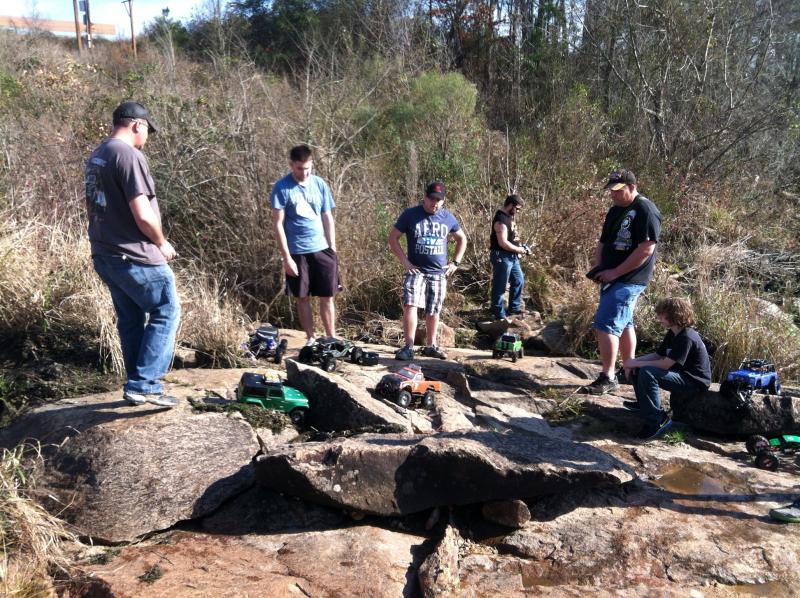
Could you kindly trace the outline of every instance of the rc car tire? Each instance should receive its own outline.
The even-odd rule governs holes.
[[[770,452],[766,451],[762,451],[756,456],[755,463],[756,467],[766,470],[773,471],[777,471],[779,463],[778,459],[775,455]]]
[[[363,364],[364,359],[363,358],[363,350],[358,347],[352,349],[351,355],[350,355],[352,363],[356,363],[360,365]]]
[[[307,410],[302,408],[296,408],[289,413],[289,417],[293,424],[297,426],[301,426],[304,424]]]
[[[520,348],[518,354],[520,359],[524,357],[524,349],[522,348]]]
[[[771,380],[767,388],[768,393],[771,395],[779,395],[780,393],[780,384],[776,382],[775,378],[774,380]]]
[[[406,408],[411,404],[412,396],[410,392],[403,390],[398,392],[396,399],[397,404],[402,407]]]
[[[763,451],[769,450],[770,446],[768,439],[766,437],[759,435],[753,435],[748,438],[746,442],[746,448],[748,453],[752,455],[756,455]]]
[[[514,363],[517,361],[518,357],[517,352],[512,351],[511,355],[511,359]]]
[[[332,356],[327,356],[323,358],[321,365],[326,372],[333,372],[336,368],[336,359]]]
[[[492,355],[493,358],[495,359],[499,358],[499,351],[497,350],[493,350]]]
[[[298,356],[298,360],[302,363],[308,364],[312,362],[313,358],[313,348],[308,346],[304,346],[306,347],[301,348]]]
[[[435,395],[434,391],[429,390],[424,393],[423,398],[423,406],[428,409],[432,409],[434,405],[434,401]]]
[[[279,344],[275,350],[274,363],[276,364],[280,364],[284,354],[287,348],[288,343],[284,338]]]

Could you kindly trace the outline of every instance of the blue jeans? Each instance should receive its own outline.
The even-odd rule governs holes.
[[[509,312],[516,313],[522,311],[522,295],[524,284],[524,277],[519,258],[516,254],[500,250],[491,250],[490,257],[493,271],[491,295],[491,307],[493,315],[498,318],[504,318],[506,314],[504,296],[507,285],[509,288]]]
[[[124,389],[133,393],[163,393],[161,380],[169,368],[173,356],[175,340],[180,318],[180,306],[173,272],[168,265],[144,265],[119,256],[93,256],[95,270],[108,287],[114,304],[127,379]]]
[[[635,393],[639,403],[640,413],[645,423],[653,426],[657,426],[665,414],[661,406],[660,387],[673,393],[685,395],[699,393],[705,390],[703,386],[683,373],[650,366],[638,368],[635,387]]]

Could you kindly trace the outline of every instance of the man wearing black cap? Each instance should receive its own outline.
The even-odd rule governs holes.
[[[502,208],[497,211],[492,222],[492,229],[490,235],[490,257],[493,273],[491,292],[491,308],[494,316],[500,320],[506,319],[507,315],[504,297],[507,286],[509,290],[509,311],[511,315],[522,314],[522,296],[524,285],[524,275],[520,263],[520,257],[531,254],[528,246],[520,243],[517,237],[517,230],[515,217],[523,208],[525,202],[516,194],[507,196]]]
[[[661,225],[660,210],[648,199],[637,192],[635,175],[630,170],[620,170],[611,173],[605,188],[610,191],[613,203],[605,218],[600,238],[595,251],[593,268],[590,272],[591,278],[600,284],[600,299],[593,323],[603,369],[597,379],[584,390],[591,394],[604,394],[617,388],[618,384],[615,372],[617,353],[624,361],[634,358],[636,345],[633,317],[637,299],[652,277]]]
[[[123,389],[123,397],[129,404],[140,405],[148,402],[159,406],[174,407],[179,400],[165,394],[161,380],[171,364],[180,314],[180,308],[173,272],[166,263],[176,256],[175,250],[163,233],[154,184],[146,157],[140,151],[156,128],[148,110],[141,103],[126,101],[114,109],[112,133],[94,151],[87,162],[85,171],[86,197],[89,220],[88,231],[95,270],[108,287],[114,304],[127,380]]]
[[[412,360],[414,353],[414,341],[417,325],[417,308],[424,308],[426,315],[426,347],[421,351],[424,356],[446,359],[446,354],[437,344],[439,317],[445,297],[448,277],[456,271],[466,250],[467,238],[454,216],[443,207],[445,199],[445,188],[442,182],[433,182],[428,185],[421,205],[406,209],[400,216],[389,234],[388,241],[391,249],[406,270],[403,285],[403,322],[405,345],[394,355],[401,360]],[[452,261],[448,263],[447,256],[448,239],[451,235],[455,240],[455,252]],[[404,234],[407,241],[407,256],[399,241]]]

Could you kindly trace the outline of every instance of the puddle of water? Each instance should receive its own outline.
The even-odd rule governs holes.
[[[539,586],[545,586],[552,587],[564,582],[556,580],[552,577],[552,573],[547,566],[540,563],[532,562],[522,562],[520,569],[522,583],[525,590],[529,590]]]
[[[653,484],[667,491],[682,494],[698,495],[707,494],[720,494],[727,493],[722,483],[696,468],[688,466],[676,466],[666,470],[660,478],[652,481]]]

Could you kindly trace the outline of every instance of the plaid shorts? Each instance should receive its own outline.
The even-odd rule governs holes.
[[[447,280],[444,273],[436,274],[414,273],[409,272],[405,275],[403,283],[403,304],[425,309],[425,313],[431,315],[439,314],[441,312],[447,288]]]

